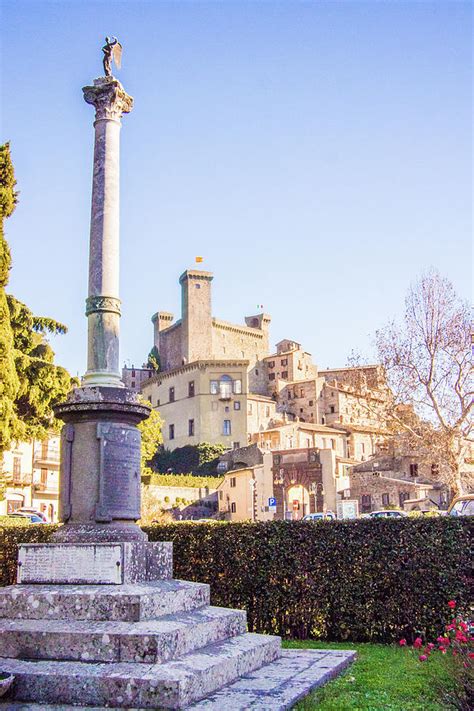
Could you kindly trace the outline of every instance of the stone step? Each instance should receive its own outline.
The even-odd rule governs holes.
[[[158,708],[181,709],[205,697],[242,676],[276,659],[281,654],[279,637],[247,633],[236,637],[204,647],[179,659],[161,664],[115,663],[93,663],[58,661],[30,661],[3,658],[1,662],[3,672],[15,674],[16,680],[10,692],[12,700],[45,704],[52,703],[69,705],[102,706],[132,709]]]
[[[132,622],[191,610],[209,605],[210,599],[209,585],[205,584],[176,580],[160,580],[147,583],[116,585],[16,585],[0,588],[0,618],[15,619],[72,620],[118,620]]]
[[[92,621],[48,620],[47,626],[44,619],[38,620],[24,619],[0,620],[0,657],[31,659],[71,660],[93,662],[127,662],[162,663],[181,656],[202,647],[246,632],[246,612],[216,607],[205,607],[197,610],[132,623],[120,621]]]
[[[210,695],[205,699],[188,707],[188,711],[284,711],[291,708],[312,691],[340,674],[356,657],[356,652],[341,650],[314,650],[284,649],[278,659],[242,677],[235,682]]]

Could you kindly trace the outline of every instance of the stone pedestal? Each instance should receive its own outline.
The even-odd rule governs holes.
[[[136,425],[149,415],[149,407],[140,402],[135,392],[124,388],[96,387],[75,388],[69,395],[68,400],[55,408],[55,415],[65,422],[61,437],[60,516],[65,525],[54,534],[55,542],[109,542],[146,540],[146,536],[135,523],[140,517],[140,433]]]

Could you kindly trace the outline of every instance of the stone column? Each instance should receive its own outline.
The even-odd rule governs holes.
[[[54,540],[69,543],[89,541],[143,541],[147,538],[135,523],[140,517],[140,432],[136,426],[149,415],[150,408],[142,403],[135,392],[124,387],[119,372],[119,140],[122,114],[131,111],[133,101],[115,77],[102,77],[83,89],[85,100],[96,108],[93,181],[90,238],[89,285],[86,312],[88,319],[88,365],[82,386],[72,391],[65,402],[54,407],[56,416],[63,420],[60,484],[60,519],[66,524],[54,534]]]
[[[88,318],[88,353],[87,370],[82,383],[86,386],[122,387],[119,365],[119,330],[120,310],[119,287],[119,193],[120,171],[120,131],[122,114],[132,111],[133,100],[125,91],[119,81],[113,77],[102,77],[94,81],[94,85],[83,87],[84,99],[96,108],[94,159],[91,215],[88,296],[86,303],[86,314]]]

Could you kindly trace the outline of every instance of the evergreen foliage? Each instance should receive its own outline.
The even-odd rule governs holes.
[[[152,409],[148,418],[140,423],[138,427],[141,433],[141,467],[142,473],[153,458],[163,441],[162,434],[162,426],[163,422],[159,413],[157,410]],[[142,401],[149,406],[150,402],[142,398]]]
[[[42,439],[46,437],[49,430],[60,427],[52,415],[52,406],[64,399],[75,382],[64,368],[54,364],[54,353],[46,338],[47,334],[62,334],[67,332],[66,326],[48,317],[35,316],[27,306],[5,292],[11,261],[10,250],[4,234],[4,219],[12,214],[17,202],[16,184],[8,143],[0,147],[0,453],[10,447],[12,440],[37,438]]]
[[[157,472],[164,473],[188,474],[190,473],[202,476],[213,476],[217,475],[216,469],[219,457],[226,451],[225,446],[221,444],[212,444],[203,442],[196,445],[188,445],[176,449],[172,451],[162,448],[154,457],[152,463],[152,469]]]
[[[146,367],[153,369],[155,372],[159,372],[161,368],[160,356],[157,348],[154,345],[148,356]]]
[[[17,201],[16,183],[10,155],[9,143],[0,147],[0,452],[9,447],[14,422],[16,418],[14,404],[19,388],[19,381],[16,371],[14,353],[14,337],[10,321],[9,310],[5,289],[8,283],[11,258],[9,247],[4,234],[4,220],[11,215],[15,208]],[[0,486],[0,499],[4,498],[1,493],[4,487]]]
[[[162,474],[155,472],[146,467],[142,472],[142,480],[145,485],[157,486],[180,487],[203,488],[209,488],[216,489],[222,482],[224,478],[213,476],[199,476],[191,474]]]

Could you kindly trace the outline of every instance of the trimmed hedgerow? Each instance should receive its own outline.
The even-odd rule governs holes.
[[[316,637],[333,640],[372,641],[390,642],[403,637],[409,639],[413,630],[425,630],[433,635],[442,625],[446,601],[455,598],[461,606],[469,603],[469,585],[468,570],[474,518],[391,519],[309,523],[299,522],[196,524],[181,523],[145,528],[150,540],[170,540],[174,541],[175,577],[210,583],[213,604],[247,609],[249,629],[301,639]]]
[[[144,527],[151,541],[170,540],[174,543],[174,575],[178,578],[210,583],[213,605],[247,609],[250,630],[271,633],[302,639],[313,637],[337,641],[368,641],[391,642],[404,637],[409,640],[414,630],[426,632],[427,636],[435,635],[446,621],[443,616],[446,600],[456,599],[461,609],[469,604],[470,586],[469,569],[474,518],[389,519],[310,523],[281,521],[265,523],[180,523]],[[25,528],[11,527],[5,540],[1,537],[7,529],[0,529],[0,580],[4,585],[15,578],[16,543],[47,540],[54,527],[37,525]]]

